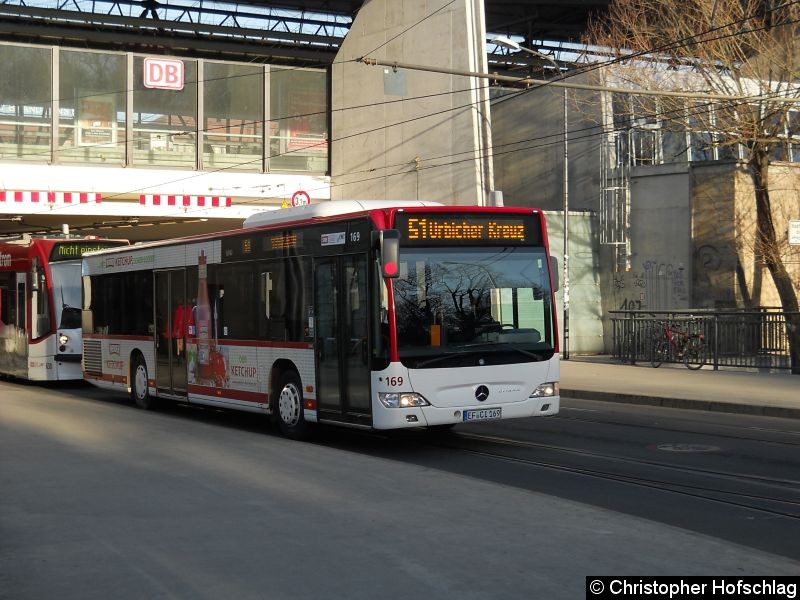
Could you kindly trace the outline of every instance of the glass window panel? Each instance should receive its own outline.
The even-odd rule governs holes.
[[[615,138],[617,161],[620,164],[632,164],[633,160],[630,150],[630,130],[626,130],[617,133]]]
[[[203,141],[204,168],[224,168],[248,170],[261,170],[263,151],[263,113],[264,69],[260,66],[205,62],[203,90],[204,106]]]
[[[619,129],[628,127],[631,123],[632,111],[630,96],[621,94],[613,94],[612,99],[613,121],[614,128]]]
[[[59,128],[57,161],[64,162],[96,163],[122,165],[125,159],[126,77],[126,57],[119,54],[62,50],[59,59]]]
[[[786,135],[786,120],[782,111],[777,111],[765,117],[765,133],[768,135]]]
[[[0,44],[0,80],[3,84],[0,88],[0,159],[42,162],[47,162],[51,160],[52,106],[52,52],[50,48],[43,48],[7,45]]]
[[[738,110],[736,106],[732,105],[725,105],[719,104],[714,107],[714,117],[717,131],[732,132],[740,130],[745,114]]]
[[[793,137],[800,136],[800,111],[788,111],[786,118],[788,130],[788,134]]]
[[[687,159],[687,139],[685,129],[673,123],[667,123],[662,132],[662,143],[663,163],[685,162]]]
[[[656,150],[657,146],[656,131],[648,130],[639,130],[635,129],[631,131],[631,142],[633,149],[633,164],[637,165],[656,164]]]
[[[257,312],[261,306],[255,299],[259,298],[261,278],[257,263],[247,263],[218,265],[209,270],[208,292],[211,306],[212,328],[215,336],[221,338],[250,339],[258,339],[259,329]]]
[[[780,140],[776,140],[769,143],[769,150],[770,160],[776,162],[783,161],[787,160],[786,145],[784,141]]]
[[[786,119],[787,123],[787,131],[791,142],[789,145],[789,159],[793,162],[800,162],[800,111],[789,110],[787,113]]]
[[[655,98],[648,96],[633,96],[633,122],[635,126],[652,125],[657,124],[656,111],[657,113]]]
[[[144,83],[144,57],[136,57],[134,59],[133,112],[133,163],[138,166],[144,165],[163,166],[177,168],[194,168],[196,164],[197,110],[197,68],[196,61],[182,59],[184,70],[184,84],[182,90],[145,88]]]
[[[693,131],[711,129],[712,127],[712,115],[708,104],[699,104],[689,107],[688,122],[689,129]]]
[[[270,72],[270,149],[270,171],[306,171],[324,173],[328,167],[327,79],[327,74],[323,71],[300,70],[275,67]]]
[[[739,143],[733,143],[725,136],[718,134],[716,135],[717,143],[717,148],[718,160],[735,160],[739,158]]]
[[[713,149],[711,132],[693,132],[690,134],[691,144],[691,161],[706,161],[713,160]]]

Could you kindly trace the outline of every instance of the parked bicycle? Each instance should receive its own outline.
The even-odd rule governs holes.
[[[682,361],[688,369],[698,370],[708,361],[708,350],[704,334],[700,332],[688,332],[669,322],[659,322],[655,333],[655,337],[651,352],[651,363],[654,368],[658,368],[663,362],[670,362],[674,359]]]

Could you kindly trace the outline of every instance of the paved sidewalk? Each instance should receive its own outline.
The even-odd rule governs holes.
[[[664,365],[656,369],[645,363],[633,365],[619,363],[608,356],[571,356],[569,360],[561,360],[561,397],[566,398],[577,398],[749,414],[779,417],[800,418],[800,375],[791,375],[786,372],[714,371],[706,367],[698,371],[690,371],[682,365]]]

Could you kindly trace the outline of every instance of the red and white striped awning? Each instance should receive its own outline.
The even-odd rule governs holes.
[[[162,206],[193,207],[201,207],[205,208],[216,207],[231,207],[231,197],[209,196],[183,195],[143,194],[142,194],[139,201],[141,205]]]
[[[101,194],[92,192],[71,192],[49,191],[26,191],[0,190],[0,202],[28,204],[34,203],[43,204],[76,204],[101,203]]]

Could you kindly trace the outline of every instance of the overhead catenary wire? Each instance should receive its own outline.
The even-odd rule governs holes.
[[[545,86],[551,85],[555,85],[561,80],[579,75],[593,69],[600,68],[625,60],[629,60],[636,55],[630,54],[601,63],[590,65],[588,69],[579,70],[566,74],[559,80],[531,80],[538,82],[536,86],[521,91],[518,93],[527,93]],[[376,128],[351,134],[334,139],[321,142],[326,144],[330,141],[339,141],[360,135],[364,135],[379,130],[405,124],[414,121],[439,115],[446,112],[450,112],[472,107],[475,103],[472,102],[465,105],[451,108],[426,115],[415,117],[411,119],[394,123]],[[179,178],[171,181],[170,183],[176,183],[187,180],[240,167],[256,161],[248,161],[235,165],[231,165],[218,169],[191,174],[186,177]],[[347,107],[339,110],[351,110],[396,102],[400,102],[417,99],[415,98],[403,99],[377,103],[371,103],[364,105],[353,107]],[[724,24],[713,28],[705,32],[701,32],[687,39],[695,39],[711,32],[720,30],[730,26],[733,24]],[[459,160],[448,163],[444,163],[436,165],[422,167],[423,169],[432,168],[440,168],[465,161]],[[121,196],[145,190],[150,188],[137,188],[127,192],[115,194],[109,197]],[[468,91],[476,88],[467,88],[467,90],[462,90],[446,92],[440,94],[426,95],[425,97],[444,95],[456,93],[460,91]],[[377,177],[365,179],[360,181],[367,181],[384,177],[404,175],[406,173],[398,173],[396,174],[382,175]],[[721,97],[726,101],[730,101],[734,99],[738,101],[744,101],[749,97]],[[773,11],[793,4],[797,4],[798,0],[794,0],[772,9]],[[296,118],[304,115],[291,115],[293,116],[282,117],[278,119],[263,119],[267,121]],[[257,202],[262,198],[255,198],[250,200],[237,203],[240,204],[245,204]],[[641,55],[655,51],[661,51],[670,46],[664,46],[659,49],[648,51],[641,51]],[[525,151],[535,149],[532,147],[526,147],[507,152]],[[333,64],[343,64],[357,61],[359,59],[352,59],[335,63]],[[634,93],[634,90],[628,89],[619,89],[620,92],[628,94]],[[682,45],[687,46],[692,44],[685,44],[686,40],[682,40],[678,45],[673,44],[671,47],[679,47]],[[268,156],[268,158],[273,158],[291,153],[292,151]],[[694,41],[693,43],[701,43],[711,41],[711,39]],[[523,143],[527,143],[524,140],[520,142],[514,142],[507,145],[517,145]],[[598,132],[592,135],[605,135],[607,130]],[[751,16],[736,22],[736,24],[755,17]],[[359,181],[351,181],[340,185],[351,185]],[[475,155],[474,151],[469,151],[473,155],[468,160],[475,160]],[[593,126],[588,130],[595,130],[600,128],[600,126]],[[786,99],[787,102],[796,102],[798,99]],[[797,21],[793,21],[789,23],[782,23],[779,25],[788,25]],[[403,34],[412,28],[417,24],[415,24],[405,30]],[[764,95],[760,96],[750,97],[763,99]],[[458,156],[465,153],[457,153],[450,156]],[[298,68],[288,68],[282,70],[294,70]],[[545,136],[539,139],[545,139],[553,136]],[[334,183],[329,187],[335,187],[338,185]],[[391,168],[391,166],[387,166],[382,169]],[[157,185],[164,185],[163,181]],[[417,23],[418,24],[425,20],[425,18]],[[218,128],[209,128],[210,131]],[[544,146],[549,145],[549,143],[542,145]],[[346,177],[347,173],[341,176]],[[308,113],[311,114],[320,114],[318,113]],[[494,149],[499,148],[495,145]],[[522,81],[527,78],[521,78]],[[628,128],[619,128],[621,130]],[[581,130],[572,130],[576,132]],[[489,151],[494,150],[491,147]]]

